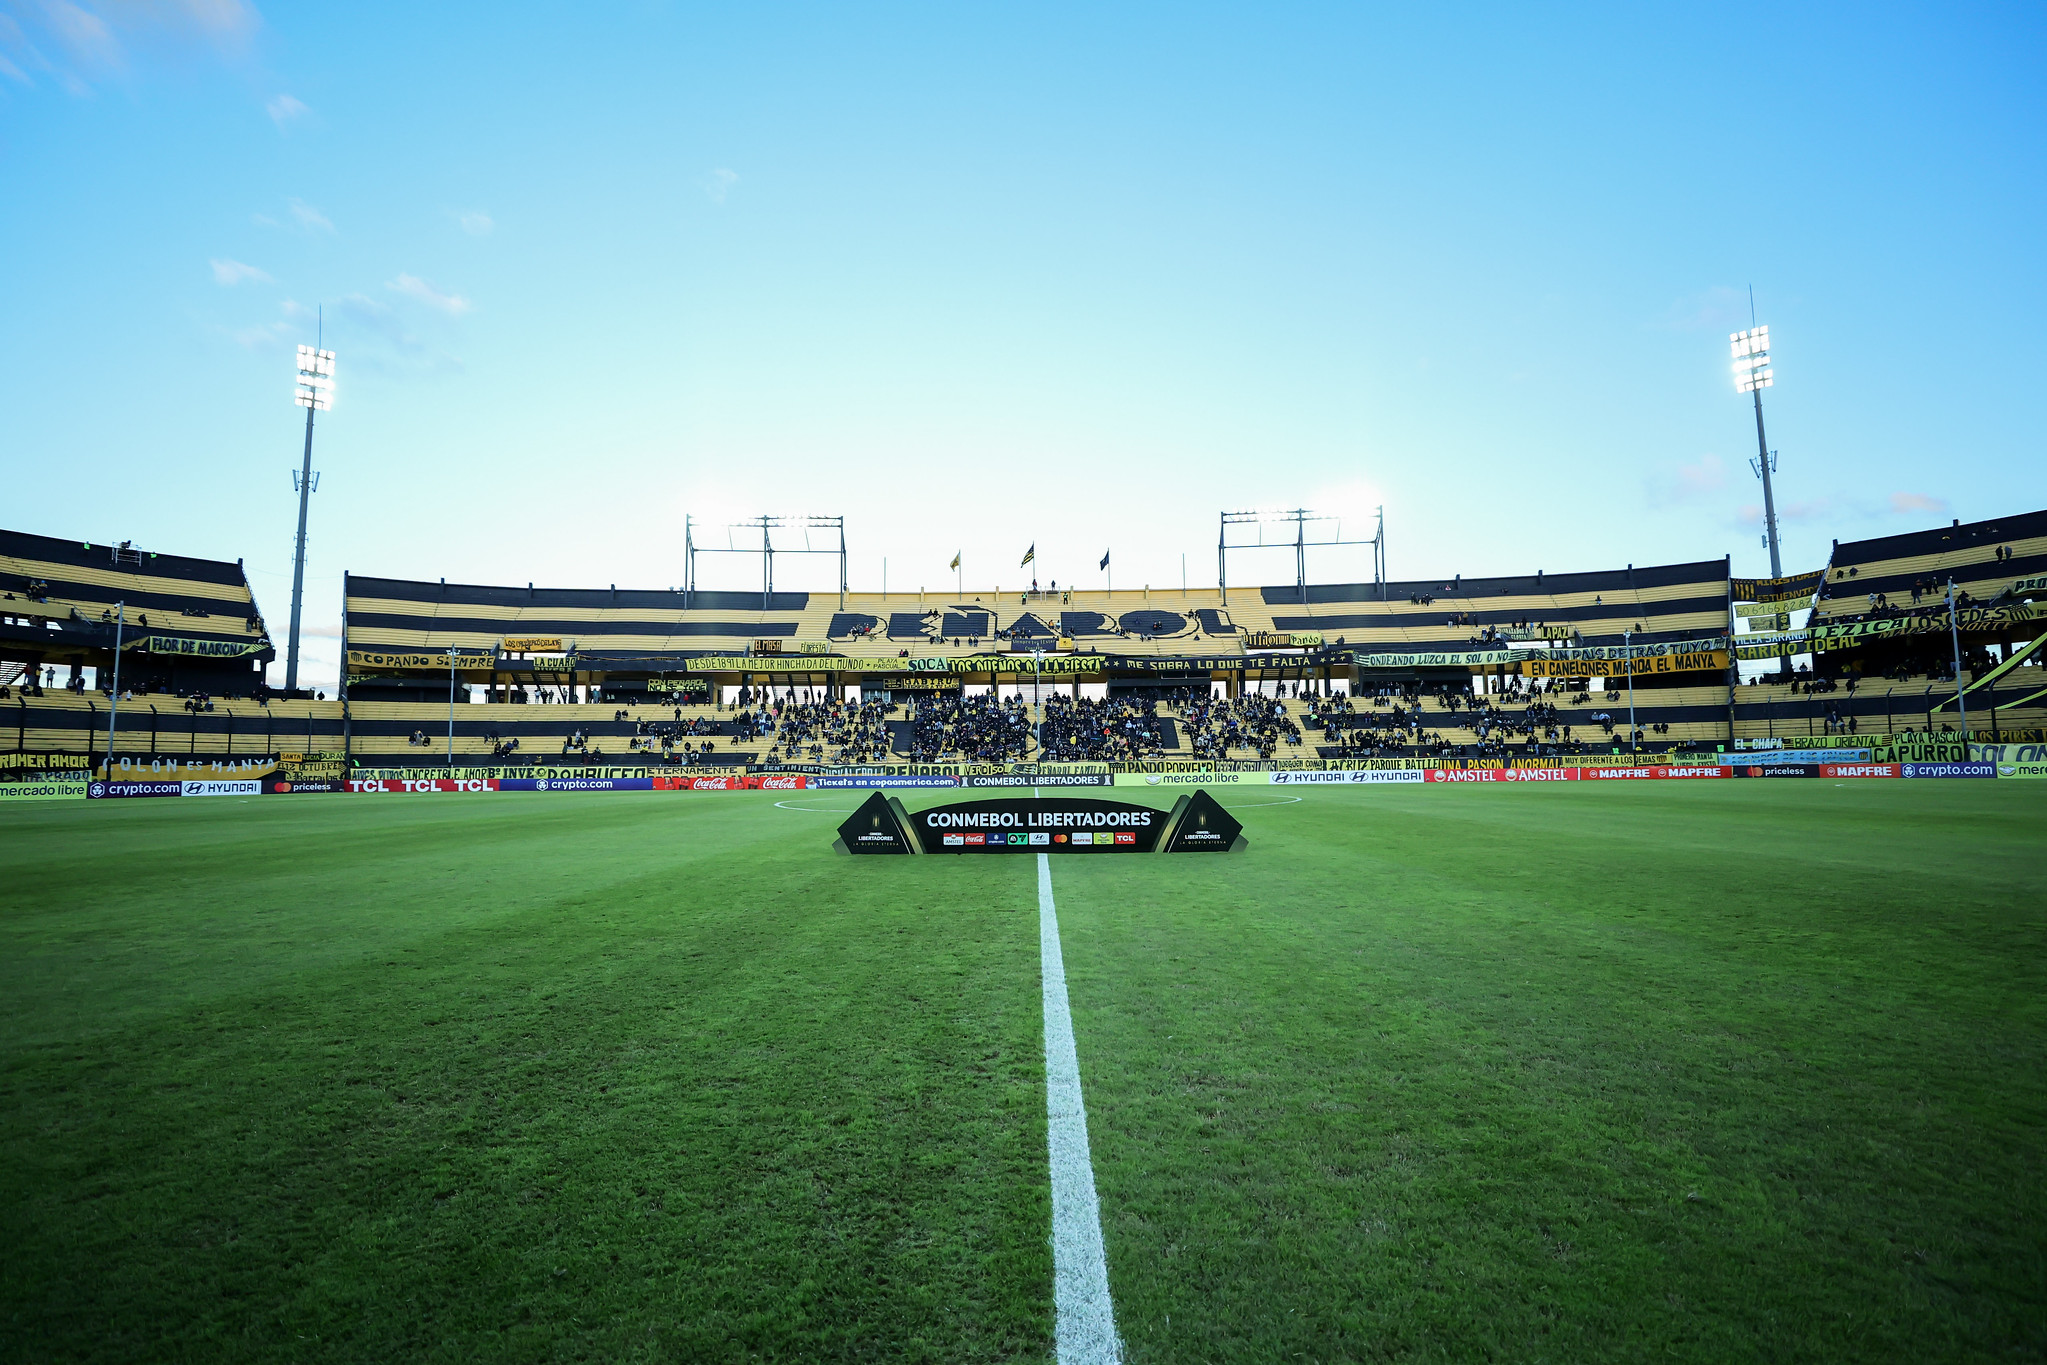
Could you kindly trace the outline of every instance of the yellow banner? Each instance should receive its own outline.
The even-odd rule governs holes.
[[[347,664],[350,669],[385,670],[414,670],[427,669],[446,670],[452,668],[489,669],[495,665],[495,652],[490,650],[457,649],[439,652],[413,651],[390,651],[350,649],[347,653]]]
[[[270,646],[262,640],[195,639],[151,634],[130,640],[123,645],[123,651],[135,651],[164,655],[179,655],[226,658],[243,657],[259,653]]]
[[[0,769],[36,771],[87,770],[93,761],[85,755],[22,753],[0,753]]]
[[[1637,676],[1641,677],[1688,672],[1707,672],[1727,669],[1729,656],[1725,650],[1644,656],[1631,659],[1569,659],[1557,660],[1535,659],[1523,660],[1519,665],[1519,673],[1532,677],[1594,677],[1607,678]]]
[[[568,652],[569,646],[562,637],[504,637],[500,642],[501,649],[508,653],[559,653]]]
[[[1800,574],[1776,578],[1754,579],[1735,578],[1729,583],[1734,601],[1760,603],[1783,602],[1813,597],[1825,580],[1826,570],[1815,570]]]

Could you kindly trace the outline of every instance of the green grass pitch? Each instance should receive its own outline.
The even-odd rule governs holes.
[[[828,850],[837,817],[773,804],[852,808],[855,793],[142,800],[11,808],[0,817],[0,1354],[7,1360],[1048,1360],[1053,1324],[1034,857],[847,859]],[[2040,1360],[2047,1347],[2047,782],[1816,782],[1219,792],[1245,822],[1251,848],[1233,857],[1055,857],[1052,862],[1117,1322],[1132,1361]]]

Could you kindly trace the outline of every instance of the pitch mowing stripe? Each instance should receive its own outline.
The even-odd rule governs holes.
[[[1068,999],[1048,855],[1038,855],[1041,960],[1055,1287],[1056,1349],[1059,1365],[1113,1365],[1121,1359],[1121,1345],[1115,1330],[1075,1043]]]

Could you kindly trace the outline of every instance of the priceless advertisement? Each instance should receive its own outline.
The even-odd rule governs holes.
[[[346,790],[345,780],[340,778],[291,778],[279,777],[263,780],[260,784],[263,793],[267,795],[338,793]]]

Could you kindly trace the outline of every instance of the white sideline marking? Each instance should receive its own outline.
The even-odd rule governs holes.
[[[1299,803],[1304,799],[1299,796],[1288,796],[1272,801],[1245,803],[1223,807],[1227,809],[1234,809],[1255,808],[1263,806],[1275,806],[1280,804]]]
[[[1121,1360],[1121,1344],[1115,1330],[1081,1086],[1047,854],[1038,855],[1041,963],[1055,1282],[1056,1357],[1060,1365],[1113,1365]]]
[[[790,804],[785,801],[777,801],[773,803],[777,808],[795,811],[806,811],[816,813],[850,813],[851,808],[817,808]]]

